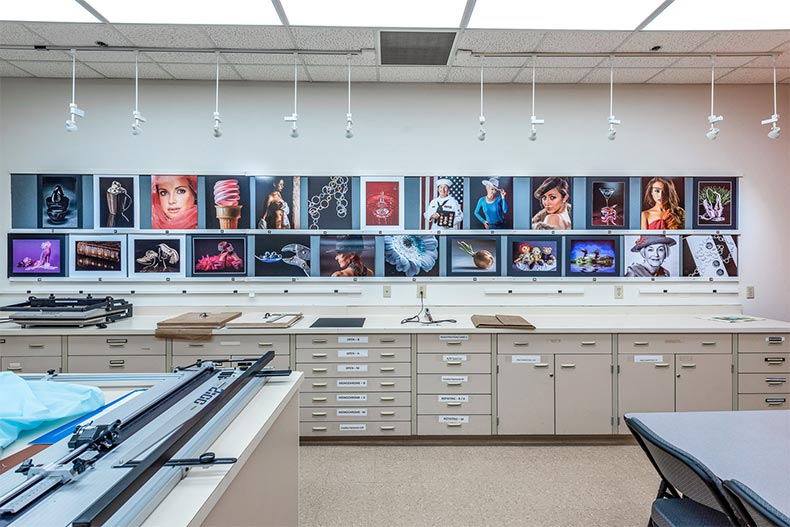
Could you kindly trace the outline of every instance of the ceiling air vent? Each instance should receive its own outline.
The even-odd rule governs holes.
[[[380,31],[381,55],[381,65],[420,65],[424,66],[439,65],[447,65],[453,43],[456,36],[456,32],[417,32],[395,31]]]

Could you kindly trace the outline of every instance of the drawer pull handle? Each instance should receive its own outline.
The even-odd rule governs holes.
[[[2,338],[1,340],[0,338],[0,344],[4,344],[6,343],[6,339]]]
[[[206,346],[204,344],[192,343],[191,343],[187,345],[190,348],[202,348]]]
[[[323,427],[319,426],[318,427],[314,426],[313,428],[312,426],[312,431],[317,432],[325,432],[327,431],[327,427]]]
[[[317,344],[325,344],[327,343],[327,339],[314,339],[316,338],[312,339],[312,343]]]
[[[395,353],[391,352],[382,352],[380,355],[381,358],[390,358],[395,357]]]
[[[779,336],[770,336],[765,338],[766,342],[770,345],[778,345],[784,343],[785,339],[785,337]]]
[[[315,373],[325,373],[327,372],[327,368],[312,368],[312,372]]]
[[[703,346],[715,346],[718,344],[714,341],[704,341],[700,343]]]
[[[394,372],[396,368],[392,367],[381,367],[380,370],[382,372]]]
[[[121,348],[125,347],[125,344],[123,343],[109,343],[109,347],[114,348]]]
[[[379,413],[382,416],[394,416],[396,412],[392,411],[383,411]]]
[[[381,427],[380,425],[380,430],[385,431],[393,431],[395,430],[395,426],[390,425],[388,426],[382,425]]]
[[[635,346],[648,346],[649,344],[649,342],[645,341],[634,341],[633,344]]]
[[[453,381],[445,383],[449,386],[461,386],[462,384],[462,382],[458,381]]]
[[[312,383],[312,386],[315,388],[322,388],[327,386],[327,383]]]
[[[378,340],[381,342],[379,343],[393,343],[396,341],[395,338],[382,338]]]
[[[125,360],[117,359],[115,360],[110,360],[109,362],[109,366],[112,367],[124,367],[125,363]]]
[[[774,364],[778,365],[784,363],[786,358],[782,357],[765,357],[764,361],[770,364]]]
[[[21,371],[22,369],[22,367],[20,363],[10,363],[7,369],[10,371]]]
[[[274,343],[270,342],[258,342],[258,347],[272,347]]]
[[[386,402],[390,402],[395,400],[395,397],[391,396],[382,396],[381,398],[380,396],[380,401]]]
[[[394,387],[396,383],[392,382],[382,382],[381,381],[380,386],[385,387]]]
[[[328,354],[324,353],[313,353],[312,356],[314,358],[326,358]]]
[[[312,416],[315,417],[324,417],[327,415],[326,412],[312,412]]]
[[[31,349],[41,349],[45,348],[45,345],[43,344],[28,344],[28,348]]]
[[[787,378],[766,378],[765,381],[768,385],[778,385],[783,384],[787,382]]]
[[[447,423],[447,427],[461,427],[462,425],[462,423],[450,422],[452,423]]]
[[[447,405],[449,407],[458,407],[462,406],[462,403],[460,402],[448,402]]]
[[[324,397],[313,397],[312,400],[314,402],[326,402],[328,398]]]
[[[515,342],[513,343],[514,347],[522,347],[529,346],[529,342]]]
[[[784,404],[786,402],[786,398],[766,398],[765,401],[769,406],[775,406]]]
[[[449,366],[458,366],[462,365],[462,361],[448,361],[445,363]]]
[[[124,344],[128,342],[128,339],[124,338],[107,338],[106,341],[109,344]]]
[[[547,363],[535,363],[534,366],[536,368],[546,368],[550,365]]]
[[[598,343],[595,341],[582,341],[581,344],[583,346],[594,346]]]
[[[561,368],[575,368],[577,364],[573,363],[563,363],[562,365],[561,363]]]
[[[458,346],[462,345],[462,341],[449,341],[445,343],[449,346]]]
[[[661,363],[656,363],[653,365],[657,368],[666,368],[670,366],[670,364],[665,362]]]
[[[687,364],[681,364],[681,368],[696,368],[696,364],[694,363],[691,363]]]

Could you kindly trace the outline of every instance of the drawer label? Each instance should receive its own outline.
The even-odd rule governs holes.
[[[467,355],[443,355],[443,361],[446,362],[461,362],[469,360]]]
[[[437,398],[438,402],[442,403],[453,402],[469,402],[469,395],[438,395]]]
[[[664,362],[664,359],[662,355],[634,355],[634,363],[657,363]]]
[[[338,343],[341,344],[364,343],[368,343],[368,336],[338,336]]]
[[[336,386],[339,388],[350,387],[368,387],[368,381],[363,379],[338,379],[336,382]]]
[[[469,335],[439,335],[439,340],[442,341],[468,341],[469,339]]]
[[[469,423],[469,416],[455,415],[441,415],[437,417],[439,423]]]
[[[519,363],[536,364],[541,362],[541,357],[534,355],[512,355],[512,363]]]
[[[368,408],[338,408],[336,411],[336,417],[353,416],[368,416]]]
[[[360,401],[367,402],[368,398],[367,394],[336,394],[336,402],[351,401]]]
[[[241,342],[239,341],[220,341],[220,345],[223,346],[241,346]]]
[[[441,376],[441,382],[447,383],[451,383],[468,382],[468,376]]]
[[[339,358],[351,358],[356,357],[367,358],[369,355],[367,349],[361,349],[359,350],[338,350],[337,354]]]
[[[366,431],[367,427],[366,424],[339,424],[339,432]]]
[[[343,364],[341,365],[337,365],[337,373],[350,372],[368,372],[368,365],[352,364]]]

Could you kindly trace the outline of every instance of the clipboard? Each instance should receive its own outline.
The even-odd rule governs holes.
[[[512,329],[535,330],[535,326],[520,316],[514,315],[472,315],[471,320],[476,328],[495,329]]]
[[[288,328],[294,325],[300,320],[304,318],[302,312],[297,313],[292,313],[274,314],[267,316],[260,313],[248,313],[226,324],[226,327],[230,329],[236,328],[277,329],[283,329]]]

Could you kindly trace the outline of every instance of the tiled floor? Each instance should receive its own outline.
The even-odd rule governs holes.
[[[300,470],[300,526],[388,526],[442,526],[639,527],[647,523],[651,503],[658,487],[658,477],[639,446],[339,446],[307,445],[301,447]]]

